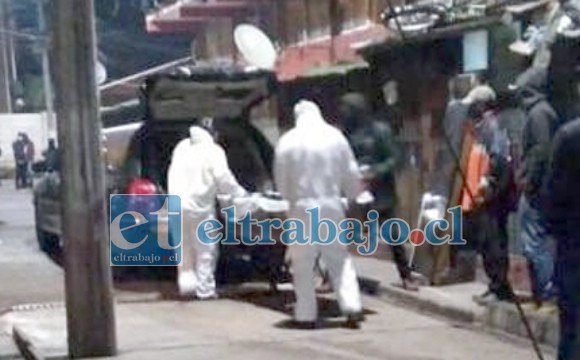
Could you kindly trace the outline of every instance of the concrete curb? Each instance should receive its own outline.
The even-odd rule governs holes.
[[[42,354],[34,347],[33,343],[25,334],[25,333],[15,326],[13,329],[13,339],[23,358],[27,360],[46,360],[46,357]]]
[[[451,320],[463,322],[474,322],[480,318],[473,312],[444,304],[421,298],[415,292],[411,292],[394,286],[384,285],[378,281],[364,277],[359,277],[359,283],[362,291],[368,294],[391,301],[395,301],[413,309],[439,316],[445,317]]]
[[[526,330],[519,313],[514,304],[504,303],[495,303],[487,306],[486,315],[483,322],[486,327],[499,330],[525,338],[529,337]],[[539,343],[550,346],[554,348],[558,346],[559,321],[557,316],[535,312],[525,311],[526,316],[530,324],[531,329]]]
[[[13,340],[11,334],[3,332],[0,332],[0,360],[22,360],[23,358],[21,355],[19,350]]]
[[[13,339],[21,355],[18,359],[33,360],[67,360],[69,359],[68,355],[46,354],[41,351],[35,347],[34,342],[26,334],[26,332],[21,329],[17,326],[13,326]]]
[[[7,308],[0,310],[0,316],[13,312],[22,312],[57,309],[66,307],[64,302],[50,302],[48,303],[37,303],[23,304],[17,305]],[[114,301],[119,304],[144,303],[159,302],[167,300],[161,296],[157,294],[138,294],[140,295],[121,296]]]
[[[64,302],[53,302],[49,303],[38,303],[24,304],[13,306],[3,313],[16,312],[36,311],[43,310],[51,310],[53,309],[64,308],[65,305]]]
[[[358,277],[362,292],[387,300],[396,302],[413,309],[433,315],[443,317],[453,321],[482,324],[484,328],[497,332],[501,332],[527,339],[528,335],[519,313],[514,304],[502,302],[493,303],[486,306],[482,315],[474,312],[420,297],[417,293],[406,291],[395,286],[382,284],[378,281],[364,277]],[[559,327],[557,316],[527,311],[526,315],[537,340],[542,344],[553,348],[557,347]]]
[[[23,359],[30,360],[64,360],[69,358],[66,356],[50,355],[44,354],[34,346],[34,342],[26,334],[26,332],[17,326],[12,327],[12,341],[14,344],[16,353],[7,355],[0,354],[0,360],[19,360]],[[11,312],[15,313],[20,312],[28,312],[48,310],[61,309],[65,307],[65,302],[51,302],[49,303],[38,303],[24,304],[13,306],[2,311],[0,315],[1,316]],[[162,297],[141,295],[139,296],[127,296],[123,298],[119,298],[116,302],[120,304],[158,302],[163,301]]]

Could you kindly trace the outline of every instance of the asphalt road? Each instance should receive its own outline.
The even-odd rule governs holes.
[[[63,270],[38,249],[35,235],[32,193],[31,189],[15,190],[13,181],[3,180],[0,189],[0,312],[16,305],[64,301],[64,276]]]

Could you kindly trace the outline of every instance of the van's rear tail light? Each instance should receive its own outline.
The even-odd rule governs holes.
[[[131,180],[127,188],[127,193],[133,195],[154,195],[158,193],[156,185],[151,180],[142,178],[141,178]]]
[[[127,189],[127,194],[130,195],[129,201],[127,205],[133,210],[139,210],[140,212],[147,213],[155,211],[160,207],[157,203],[159,200],[157,197],[145,196],[142,195],[158,195],[158,189],[155,183],[148,179],[142,178],[130,180]]]

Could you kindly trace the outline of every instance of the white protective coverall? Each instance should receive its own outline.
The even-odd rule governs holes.
[[[277,187],[282,196],[290,203],[288,218],[301,219],[305,224],[306,237],[310,237],[310,216],[305,210],[316,207],[320,208],[320,218],[330,219],[337,224],[345,218],[345,207],[340,197],[345,196],[349,199],[354,199],[363,192],[362,177],[354,155],[347,140],[341,132],[323,119],[319,108],[314,102],[300,101],[295,107],[296,126],[282,137],[276,149],[274,173]],[[297,322],[314,322],[317,317],[317,307],[314,270],[316,260],[319,254],[327,268],[342,311],[347,315],[360,313],[362,309],[360,291],[354,266],[345,246],[336,240],[331,245],[312,244],[308,245],[290,245],[288,249],[291,262],[294,286],[297,300],[294,317]],[[321,237],[326,238],[326,227],[321,227]]]
[[[168,190],[171,195],[180,195],[183,209],[183,259],[182,266],[178,268],[178,282],[180,293],[184,295],[195,295],[201,299],[215,297],[216,293],[215,271],[218,252],[218,245],[206,245],[200,242],[196,233],[198,225],[203,221],[215,217],[216,195],[230,195],[235,198],[246,195],[245,189],[240,186],[228,166],[225,152],[219,145],[215,143],[210,133],[201,127],[193,126],[190,130],[190,137],[179,142],[173,151],[171,162],[168,172]]]

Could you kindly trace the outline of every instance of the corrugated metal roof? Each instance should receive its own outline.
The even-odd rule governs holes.
[[[483,28],[488,28],[502,23],[501,15],[489,16],[470,21],[462,22],[448,26],[432,29],[426,33],[407,36],[403,38],[399,35],[393,36],[357,47],[357,52],[366,58],[371,57],[379,53],[398,48],[406,45],[428,43],[438,40],[460,36],[467,32]]]

